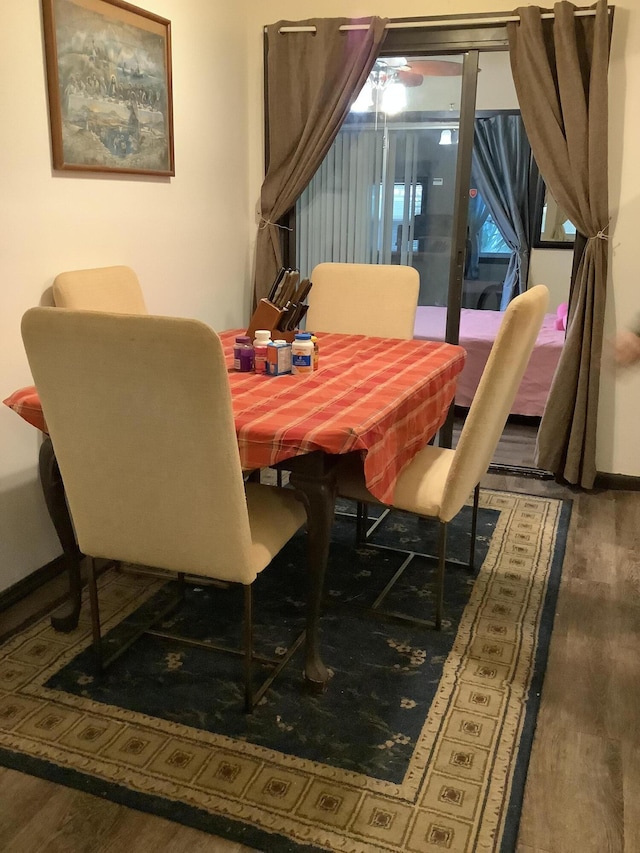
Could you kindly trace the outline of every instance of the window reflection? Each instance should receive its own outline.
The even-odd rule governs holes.
[[[540,237],[542,241],[561,242],[573,242],[575,238],[576,228],[569,219],[566,213],[556,202],[549,190],[545,188],[545,197],[543,206]]]

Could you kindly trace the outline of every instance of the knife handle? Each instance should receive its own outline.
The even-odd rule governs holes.
[[[282,280],[284,276],[286,271],[284,267],[281,267],[271,287],[267,299],[272,302],[273,302],[278,287]]]

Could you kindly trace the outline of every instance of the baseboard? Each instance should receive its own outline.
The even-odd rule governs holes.
[[[597,472],[595,480],[593,490],[617,490],[640,491],[640,477],[620,474]],[[498,464],[490,464],[488,473],[519,476],[543,480],[554,480],[554,474],[540,469]],[[577,488],[568,484],[564,484],[571,488]]]
[[[628,490],[626,491],[640,491],[640,477],[628,475],[598,472],[596,476],[594,484],[594,489]]]
[[[52,561],[31,573],[27,576],[0,593],[0,612],[4,611],[18,602],[65,571],[66,567],[64,556],[61,555]]]

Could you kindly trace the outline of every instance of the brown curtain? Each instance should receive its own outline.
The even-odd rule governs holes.
[[[576,7],[567,1],[554,4],[554,18],[542,20],[540,7],[518,7],[519,23],[508,23],[508,31],[512,72],[524,123],[537,164],[551,193],[586,240],[580,241],[585,246],[572,286],[567,336],[538,433],[537,464],[561,480],[591,489],[595,478],[596,429],[608,257],[608,179],[607,158],[609,25],[606,0],[600,0],[593,7],[596,16],[575,16]]]
[[[277,221],[292,207],[319,167],[346,117],[350,107],[373,67],[386,33],[387,19],[375,18],[356,20],[346,18],[314,19],[296,22],[281,21],[267,28],[267,56],[268,166],[261,192],[261,213],[257,237],[254,297],[256,301],[266,295],[282,263],[281,240]],[[316,32],[279,33],[282,26],[314,26]],[[356,23],[371,24],[367,29],[340,31],[340,26]]]

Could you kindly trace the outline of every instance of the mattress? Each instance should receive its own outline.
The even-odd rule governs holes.
[[[564,342],[565,331],[556,329],[556,314],[546,314],[527,368],[512,407],[511,414],[542,417],[552,380]],[[459,377],[455,403],[462,407],[469,408],[503,316],[500,311],[482,310],[461,308],[459,343],[467,350],[466,364]],[[430,340],[445,340],[446,307],[418,306],[414,331],[414,338]]]

